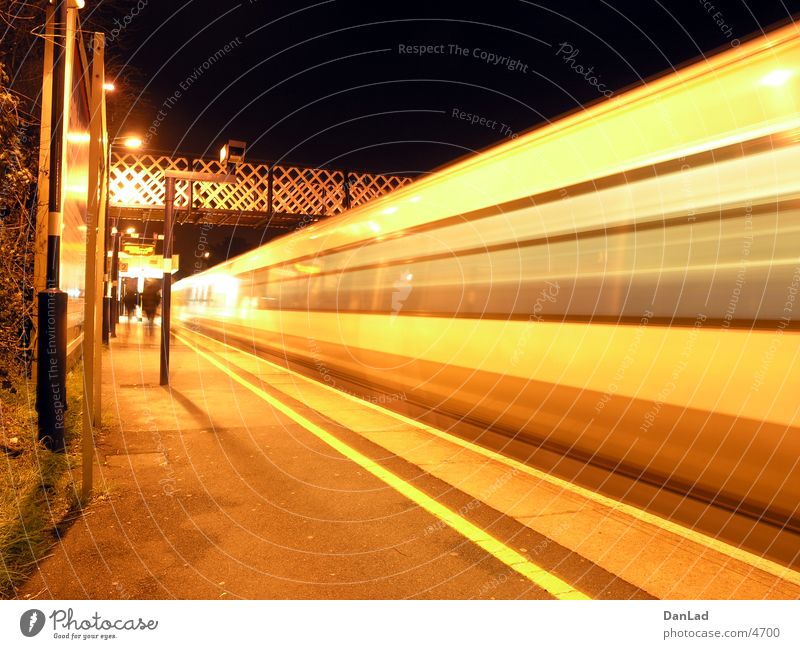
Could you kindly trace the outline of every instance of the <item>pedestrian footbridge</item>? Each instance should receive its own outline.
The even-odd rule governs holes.
[[[211,223],[218,225],[269,227],[291,230],[362,204],[412,182],[411,176],[378,174],[358,171],[315,168],[263,162],[237,164],[237,183],[225,184],[181,180],[176,183],[175,211],[178,223]],[[109,217],[122,220],[163,221],[165,200],[165,172],[169,170],[216,174],[226,173],[224,167],[217,160],[147,153],[112,153],[109,174]]]

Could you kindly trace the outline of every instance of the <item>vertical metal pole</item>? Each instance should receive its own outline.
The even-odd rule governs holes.
[[[110,190],[111,152],[111,144],[106,128],[105,130],[107,153],[105,172],[106,176],[104,185],[105,193],[105,225],[103,257],[103,280],[104,284],[103,299],[103,308],[102,325],[103,329],[102,340],[104,344],[108,344],[111,330],[111,308],[112,300],[111,295],[112,291],[111,280],[108,257],[108,253],[112,246],[110,228],[107,227],[110,222],[109,198]],[[104,124],[105,122],[105,102],[104,104]]]
[[[107,183],[108,177],[107,160],[108,137],[106,111],[104,50],[105,44],[105,34],[95,33],[94,51],[98,61],[98,67],[102,74],[100,111],[101,125],[101,157],[103,164],[99,178],[100,188],[98,208],[95,280],[95,340],[94,375],[95,379],[94,388],[94,408],[93,419],[97,427],[101,424],[102,349],[102,342],[108,341],[105,329],[103,312],[105,300],[104,289],[104,281],[107,261],[106,248],[107,235],[106,226],[107,200]]]
[[[48,233],[46,289],[57,289],[60,281],[60,242],[62,223],[61,204],[63,161],[64,117],[66,61],[67,39],[67,1],[59,0],[56,4],[56,23],[58,27],[53,31],[56,33],[52,82],[53,86],[51,110],[51,133],[49,157],[50,161],[50,175],[48,203],[49,216],[48,223]]]
[[[100,192],[101,198],[98,215],[98,228],[95,273],[95,361],[94,375],[96,378],[94,391],[95,425],[100,425],[100,413],[102,374],[102,344],[108,342],[105,320],[104,309],[106,299],[104,293],[104,275],[106,259],[105,248],[106,230],[106,223],[104,202],[105,196],[105,177],[104,174],[101,178],[102,183]]]
[[[53,65],[53,44],[55,40],[54,21],[54,6],[48,5],[46,11],[41,109],[38,181],[36,216],[36,235],[34,253],[34,290],[37,295],[46,289],[47,251],[48,224],[49,218],[47,198],[49,194],[49,156],[51,136],[52,93]],[[37,299],[33,304],[31,344],[33,354],[32,377],[34,381],[38,381],[39,358],[37,353],[39,333],[39,308]]]
[[[172,247],[174,206],[175,179],[168,176],[166,178],[164,232],[163,257],[162,302],[160,360],[160,385],[169,385],[170,325]]]
[[[67,49],[72,46],[67,37],[68,8],[65,0],[59,0],[56,5],[56,19],[61,33],[55,42],[54,58],[50,150],[50,172],[49,185],[46,290],[39,293],[37,356],[38,360],[37,387],[38,437],[50,450],[63,451],[65,447],[64,424],[66,405],[66,362],[67,294],[59,289],[60,277],[60,255],[62,220],[62,166],[65,106],[65,84]]]
[[[193,194],[193,190],[194,182],[190,181],[188,183],[188,194],[187,213],[187,217],[184,223],[191,222],[193,202],[194,200]],[[190,170],[193,170],[194,165],[194,161],[191,162]]]
[[[268,217],[271,221],[273,214],[273,195],[274,173],[274,164],[269,166],[268,173]]]
[[[344,174],[344,179],[343,183],[344,193],[344,209],[348,211],[351,207],[350,182],[349,171],[345,169]]]
[[[98,47],[102,47],[103,34],[93,34],[90,106],[88,187],[87,200],[87,229],[84,284],[84,312],[82,349],[84,385],[84,406],[82,416],[82,498],[86,501],[91,497],[94,450],[95,381],[99,381],[100,377],[95,375],[95,357],[99,352],[95,344],[95,335],[96,301],[95,297],[97,264],[98,230],[102,180],[104,173],[102,119],[101,110],[104,77]]]
[[[118,289],[119,263],[119,253],[121,232],[112,232],[112,252],[110,276],[111,293],[110,316],[110,337],[116,337],[116,325],[119,319]]]

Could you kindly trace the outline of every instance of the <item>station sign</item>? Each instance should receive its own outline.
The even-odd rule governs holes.
[[[155,252],[155,243],[147,243],[136,241],[122,242],[122,252],[134,256],[152,256]]]
[[[160,255],[153,255],[149,256],[130,256],[125,259],[119,261],[119,271],[122,275],[129,276],[141,276],[151,278],[160,278],[164,272],[174,274],[179,268],[179,263],[180,259],[179,255],[173,255],[171,259],[166,260]]]

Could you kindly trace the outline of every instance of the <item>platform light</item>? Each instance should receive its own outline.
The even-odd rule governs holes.
[[[112,92],[115,91],[115,84],[111,82],[105,82],[103,85],[104,90],[108,92]]]
[[[775,87],[783,85],[793,74],[791,70],[787,70],[775,70],[767,74],[761,79],[761,83],[764,85]]]
[[[130,235],[132,235],[136,233],[136,231],[134,227],[129,227],[126,229],[126,233]]]
[[[244,162],[245,154],[247,145],[245,141],[230,140],[220,148],[220,164],[223,166],[227,166],[233,164],[238,164]]]
[[[142,139],[138,136],[132,135],[133,136],[128,136],[123,140],[123,144],[126,148],[133,149],[137,149],[141,147],[143,143]]]

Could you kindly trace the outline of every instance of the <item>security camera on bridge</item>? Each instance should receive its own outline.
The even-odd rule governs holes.
[[[246,147],[246,142],[234,140],[230,140],[220,148],[220,164],[228,169],[229,172],[232,171],[232,167],[237,164],[244,162]]]

